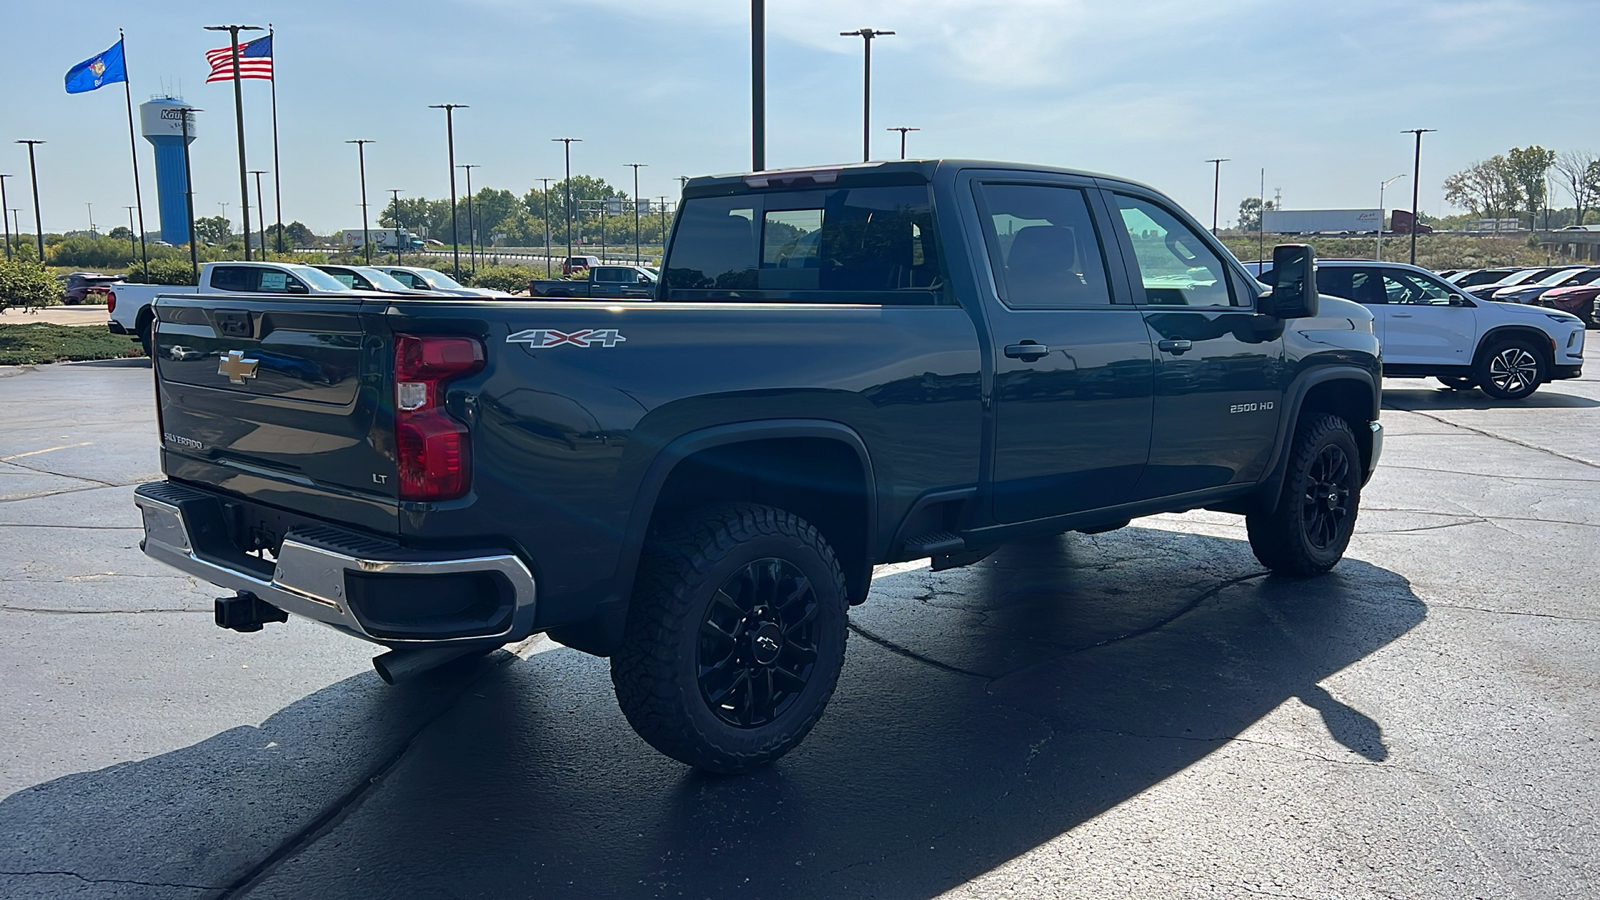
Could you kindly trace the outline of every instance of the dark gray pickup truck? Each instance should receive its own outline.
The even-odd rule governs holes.
[[[945,160],[885,163],[692,179],[686,187],[654,303],[173,294],[157,301],[156,370],[165,481],[139,487],[147,554],[234,592],[216,603],[217,624],[245,631],[296,613],[391,649],[374,662],[390,681],[539,632],[610,660],[619,704],[638,732],[666,755],[710,771],[741,771],[777,758],[800,743],[833,693],[844,655],[848,606],[867,601],[874,564],[930,557],[936,569],[972,563],[1015,538],[1117,528],[1142,515],[1200,508],[1243,514],[1255,554],[1276,573],[1306,577],[1339,561],[1356,523],[1360,494],[1379,457],[1379,350],[1370,313],[1355,303],[1316,296],[1314,262],[1307,247],[1278,247],[1271,290],[1252,278],[1208,232],[1158,191],[1121,179],[1049,168]]]

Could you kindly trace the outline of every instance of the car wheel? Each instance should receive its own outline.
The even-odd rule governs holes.
[[[699,769],[720,773],[744,772],[777,759],[798,745],[819,719],[834,690],[843,661],[847,633],[846,594],[843,577],[833,552],[818,530],[791,512],[756,504],[737,504],[704,510],[654,535],[645,548],[620,650],[612,659],[611,672],[619,706],[636,732],[661,753]]]
[[[1319,413],[1303,421],[1297,430],[1282,491],[1274,511],[1253,513],[1246,516],[1247,532],[1252,551],[1260,562],[1279,575],[1304,576],[1327,572],[1341,559],[1353,533],[1360,503],[1362,465],[1360,453],[1349,425],[1339,417]]]
[[[1545,363],[1537,348],[1525,339],[1510,338],[1495,343],[1480,358],[1475,366],[1474,373],[1477,383],[1486,394],[1497,399],[1522,399],[1532,394],[1546,379]]]
[[[1476,382],[1471,376],[1438,376],[1437,380],[1445,386],[1454,390],[1464,391],[1476,387]]]
[[[148,318],[139,326],[137,331],[138,339],[144,351],[144,355],[153,360],[154,355],[153,334],[154,327],[152,318]]]

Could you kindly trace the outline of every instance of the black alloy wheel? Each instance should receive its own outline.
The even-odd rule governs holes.
[[[819,604],[810,580],[792,563],[775,557],[750,561],[732,575],[715,592],[701,624],[697,653],[697,678],[703,700],[720,721],[739,728],[754,728],[775,721],[794,704],[807,684],[817,662],[816,623]]]
[[[1351,460],[1339,445],[1329,444],[1323,447],[1309,469],[1301,508],[1302,526],[1307,541],[1318,550],[1326,550],[1336,542],[1353,512],[1350,503],[1354,491]]]

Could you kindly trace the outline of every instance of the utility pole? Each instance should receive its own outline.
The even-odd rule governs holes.
[[[89,233],[92,237],[96,235],[95,225],[92,213],[92,202],[86,202],[87,214],[89,225]]]
[[[867,26],[854,31],[841,32],[840,36],[853,37],[861,37],[864,41],[864,91],[863,114],[863,162],[870,160],[870,98],[871,47],[873,38],[896,34],[892,31],[875,30]]]
[[[1214,164],[1215,171],[1214,178],[1214,191],[1212,231],[1214,235],[1218,232],[1218,211],[1220,191],[1220,167],[1221,163],[1232,160],[1226,158],[1213,158],[1205,161]]]
[[[1420,173],[1420,153],[1422,134],[1436,131],[1437,129],[1418,128],[1405,130],[1400,133],[1410,133],[1415,135],[1415,156],[1414,160],[1412,218],[1410,241],[1410,264],[1415,265],[1416,261],[1416,244],[1418,220],[1418,204]]]
[[[42,140],[25,140],[17,140],[16,143],[26,144],[28,149],[31,183],[36,225],[36,237],[38,256],[38,264],[43,266],[45,261],[42,225],[42,219],[40,211],[36,169],[35,146],[46,142]]]
[[[375,141],[371,139],[352,139],[344,142],[357,145],[360,183],[361,205],[363,212],[363,246],[366,264],[370,266],[372,262],[372,258],[369,221],[369,211],[364,166],[364,146]],[[399,230],[397,225],[396,232],[396,243],[399,243]],[[398,201],[396,205],[398,213]]]
[[[396,258],[396,266],[400,265],[402,261],[402,242],[399,238],[404,231],[401,219],[401,209],[399,201],[400,189],[389,189],[393,197],[395,226],[396,232],[395,250]]]
[[[459,280],[461,276],[459,262],[459,232],[457,223],[455,173],[453,138],[453,111],[458,108],[469,108],[464,104],[444,104],[430,105],[430,108],[445,109],[447,117],[447,133],[449,176],[451,197],[451,220],[454,278]]]
[[[896,131],[900,133],[900,159],[904,160],[906,157],[906,132],[919,131],[922,129],[915,127],[908,127],[898,126],[886,128],[889,131]]]
[[[567,258],[572,257],[572,208],[571,185],[570,144],[574,142],[581,142],[583,139],[571,138],[556,138],[551,141],[564,143],[566,171],[565,184],[565,206],[566,228]]]
[[[195,286],[199,284],[198,274],[197,241],[194,228],[195,222],[192,181],[192,170],[189,145],[189,122],[193,113],[201,110],[195,108],[181,107],[176,110],[181,116],[181,132],[184,161],[186,210],[191,261],[192,277]]]
[[[634,190],[632,198],[635,209],[635,265],[641,264],[641,249],[640,226],[638,169],[642,167],[647,167],[649,164],[631,163],[626,165],[633,169],[634,179]],[[759,4],[762,0],[752,0]]]
[[[752,171],[762,171],[765,167],[764,36],[764,0],[752,0],[751,6],[752,98]]]
[[[466,174],[467,200],[467,207],[469,223],[469,259],[472,273],[476,276],[476,253],[475,230],[475,218],[473,210],[473,192],[471,184],[471,170],[482,166],[477,164],[463,164],[456,167],[465,170]]]
[[[137,233],[137,229],[135,225],[134,214],[139,207],[137,206],[128,206],[124,208],[128,210],[130,217],[130,230],[131,234],[130,238],[131,250],[136,256],[138,252]]]
[[[543,188],[541,193],[542,201],[542,216],[544,223],[544,253],[547,265],[547,279],[551,277],[550,243],[551,237],[548,213],[548,186],[552,179],[546,178],[540,178]]]
[[[241,74],[238,37],[241,31],[257,31],[266,30],[257,26],[232,24],[217,26],[206,26],[205,30],[229,32],[230,38],[230,52],[232,61],[234,89],[236,106],[236,124],[242,209],[242,232],[245,237],[245,260],[250,261],[249,232],[249,197],[242,102]]]
[[[4,228],[5,252],[7,261],[12,260],[12,233],[9,219],[6,212],[8,205],[5,192],[5,179],[13,176],[9,174],[0,174],[0,223]]]
[[[265,237],[265,216],[263,210],[263,196],[261,184],[261,175],[267,174],[267,170],[249,170],[255,176],[258,219],[259,245],[260,255],[263,260],[267,260],[267,253]],[[247,231],[244,236],[247,248],[249,243],[249,235]]]
[[[662,239],[663,243],[662,262],[664,265],[664,258],[667,235],[666,207],[668,198],[664,196],[659,197],[660,203],[658,208],[661,224]]]

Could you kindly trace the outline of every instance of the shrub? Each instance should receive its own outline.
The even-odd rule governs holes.
[[[107,237],[80,235],[71,235],[46,246],[46,259],[50,265],[81,268],[119,268],[127,265],[134,257],[133,247],[126,238],[118,239]]]
[[[125,279],[130,283],[168,285],[194,285],[193,269],[189,260],[172,257],[165,258],[151,258],[147,269],[144,265],[136,265],[131,269]]]
[[[514,293],[525,292],[531,280],[542,276],[530,267],[521,265],[507,265],[486,267],[468,279],[472,286]]]
[[[13,307],[34,308],[57,305],[63,301],[64,291],[62,284],[42,267],[32,262],[18,260],[0,263],[0,311]]]

